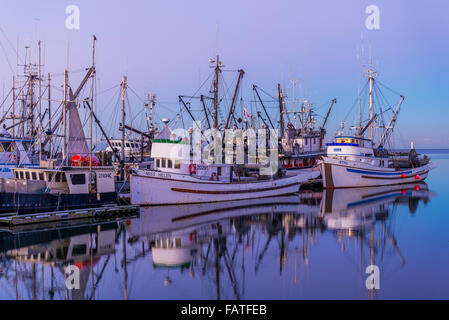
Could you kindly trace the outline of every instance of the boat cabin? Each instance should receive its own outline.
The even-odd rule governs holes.
[[[10,179],[5,179],[7,183],[2,183],[6,192],[15,192],[19,191],[30,192],[85,194],[89,194],[89,168],[83,167],[64,167],[59,169],[25,168],[16,168],[12,169],[14,178]],[[92,170],[92,187],[99,193],[104,193],[115,192],[114,181],[113,168],[107,167],[94,167]]]

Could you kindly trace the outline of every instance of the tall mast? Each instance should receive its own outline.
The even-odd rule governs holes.
[[[214,128],[215,130],[218,126],[218,81],[220,68],[219,65],[219,57],[217,54],[215,70],[214,90]]]
[[[373,90],[374,76],[375,74],[372,69],[372,65],[370,63],[370,67],[368,71],[369,81],[369,120],[372,120],[374,115],[373,112]],[[369,137],[372,142],[373,140],[373,129],[372,122],[369,127]]]
[[[126,87],[127,77],[123,75],[122,85],[121,83],[122,91],[121,97],[122,103],[122,127],[121,125],[122,132],[121,161],[120,167],[121,167],[120,173],[120,177],[121,181],[124,181],[124,171],[125,151],[125,115],[126,117],[125,110],[125,97]]]
[[[48,73],[48,88],[47,86],[48,94],[48,129],[50,133],[50,142],[48,150],[48,155],[50,159],[51,157],[51,135],[54,133],[50,131],[52,130],[51,122],[51,102],[50,83],[50,73]]]
[[[280,84],[277,85],[278,91],[279,106],[280,118],[280,134],[282,139],[284,135],[284,120],[283,113],[284,115],[283,104],[283,95],[280,86]]]
[[[64,75],[63,96],[63,113],[62,117],[63,127],[63,143],[62,147],[63,159],[63,165],[64,165],[66,161],[67,151],[67,139],[66,135],[67,129],[67,114],[66,116],[67,110],[67,75],[68,71],[64,69]]]
[[[42,159],[42,143],[41,139],[42,135],[42,123],[41,114],[42,116],[41,109],[41,42],[39,39],[38,44],[38,92],[39,96],[38,115],[39,119],[38,123],[39,127],[38,133],[39,149],[39,161],[43,160]]]
[[[12,136],[15,137],[15,98],[16,100],[15,93],[15,76],[13,76],[12,85],[12,92],[13,98],[12,96],[13,101],[12,106]]]
[[[149,125],[150,135],[152,135],[154,131],[153,116],[153,111],[155,106],[155,102],[156,96],[157,95],[151,94],[149,96],[150,107],[149,118]]]
[[[92,58],[92,64],[91,85],[91,99],[90,126],[90,151],[89,172],[89,187],[90,185],[89,191],[92,191],[92,183],[91,185],[92,177],[92,161],[93,139],[93,121],[94,99],[94,91],[95,69],[95,46],[96,38],[94,34],[93,36]]]
[[[29,107],[28,118],[29,116],[29,122],[28,133],[30,138],[33,138],[34,132],[34,94],[33,90],[34,84],[34,78],[31,67],[31,62],[30,62],[28,75],[30,80],[29,81],[29,90],[28,90],[30,102]],[[34,148],[33,146],[33,150],[34,152]]]

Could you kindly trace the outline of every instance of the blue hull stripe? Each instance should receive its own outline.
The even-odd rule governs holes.
[[[397,176],[403,174],[410,174],[413,172],[411,171],[392,172],[381,172],[369,171],[346,168],[347,172],[357,173],[371,175],[376,175],[393,176]]]

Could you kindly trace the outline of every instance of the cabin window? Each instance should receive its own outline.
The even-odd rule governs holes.
[[[58,259],[62,259],[65,260],[67,258],[68,248],[69,247],[65,246],[62,248],[57,248],[56,251],[56,256]]]
[[[222,172],[222,168],[221,167],[217,167],[217,176],[221,176]]]
[[[124,144],[127,146],[125,147],[130,147],[130,144],[128,143]]]
[[[161,167],[164,168],[166,168],[166,159],[162,159],[162,163]]]
[[[51,182],[52,178],[52,173],[48,173],[48,182]]]
[[[173,168],[173,165],[172,160],[167,160],[167,168]]]
[[[180,169],[180,160],[175,160],[175,169]]]
[[[25,172],[25,176],[26,180],[29,180],[30,179],[30,175],[29,172]]]
[[[12,144],[8,142],[3,142],[5,143],[2,143],[3,150],[1,151],[12,152],[14,151]]]
[[[160,167],[160,159],[156,159],[156,167]]]
[[[20,175],[20,179],[24,179],[24,174],[21,170]]]
[[[42,180],[43,182],[44,178],[44,174],[43,173],[39,173],[39,180]]]
[[[19,179],[19,173],[17,172],[15,172],[15,178],[18,179]]]
[[[180,238],[176,238],[175,241],[175,246],[176,248],[180,248],[181,246],[181,239]]]
[[[32,180],[37,180],[37,176],[36,172],[32,172],[31,174],[32,176]]]
[[[77,245],[73,246],[72,252],[72,256],[76,256],[85,255],[87,252],[87,245],[85,244],[79,244],[81,245]]]
[[[62,175],[62,182],[67,182],[66,176],[63,172],[61,175]]]
[[[84,185],[86,182],[86,175],[84,174],[71,174],[70,177],[71,180],[73,185]]]
[[[61,173],[56,173],[55,182],[61,182]]]

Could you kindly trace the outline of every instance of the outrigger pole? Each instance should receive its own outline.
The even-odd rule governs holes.
[[[253,90],[255,91],[258,98],[268,119],[273,130],[274,129],[275,129],[270,118],[259,94],[257,90],[257,86],[255,85],[253,85]]]
[[[332,99],[330,107],[325,117],[323,124],[321,128],[325,128],[327,121],[333,106],[337,101],[337,99],[335,98],[333,99]]]
[[[120,162],[120,157],[118,154],[117,149],[113,146],[108,137],[106,133],[101,125],[99,120],[94,112],[93,112],[88,100],[88,98],[84,99],[86,100],[83,100],[84,105],[88,105],[87,106],[92,113],[95,123],[97,124],[101,132],[105,138],[109,146],[113,151],[113,152],[117,157],[119,160]]]
[[[241,68],[239,71],[238,69],[239,74],[236,86],[233,97],[232,101],[224,129],[228,129],[230,119],[231,115],[233,116],[234,107],[236,98],[239,88],[240,82],[244,74],[244,72]],[[234,120],[235,122],[235,119]]]
[[[382,136],[377,147],[382,146],[385,141],[388,135],[393,129],[396,122],[398,113],[399,113],[400,107],[402,103],[405,98],[402,94],[400,97],[400,99],[394,112],[391,118],[389,123],[384,131]]]
[[[203,109],[205,113],[205,115],[209,129],[211,129],[211,127],[208,115],[206,106],[204,100],[204,96],[202,95],[200,96],[200,100],[202,103]]]
[[[368,128],[370,128],[371,125],[373,121],[377,118],[377,114],[374,114],[374,117],[373,115],[370,121],[369,119],[369,122],[367,124],[362,130],[360,134],[362,137],[364,133]]]

